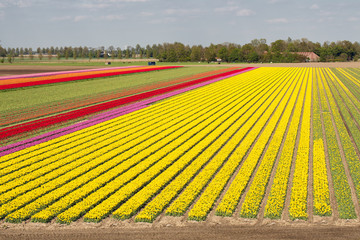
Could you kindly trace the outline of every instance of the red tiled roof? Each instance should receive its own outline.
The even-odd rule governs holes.
[[[295,52],[296,54],[305,56],[305,57],[309,58],[310,61],[319,61],[320,57],[316,54],[313,52]]]

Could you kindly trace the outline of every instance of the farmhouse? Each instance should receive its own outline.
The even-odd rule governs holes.
[[[316,54],[313,52],[293,52],[296,54],[304,56],[308,59],[309,62],[318,62],[320,59],[320,57]]]

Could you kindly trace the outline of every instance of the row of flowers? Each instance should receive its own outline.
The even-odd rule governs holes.
[[[328,69],[284,68],[280,69],[262,68],[249,74],[233,77],[157,103],[138,111],[109,120],[11,154],[0,157],[0,217],[10,222],[19,222],[29,218],[33,221],[47,222],[56,217],[58,222],[69,223],[83,216],[85,221],[99,221],[110,214],[119,219],[128,219],[140,211],[134,221],[152,222],[165,210],[166,215],[182,216],[200,195],[187,216],[191,220],[205,220],[218,198],[224,193],[214,214],[231,217],[248,185],[248,190],[240,209],[240,217],[256,218],[267,188],[270,192],[265,207],[265,217],[280,218],[283,210],[286,195],[290,194],[290,219],[307,219],[309,171],[313,171],[314,214],[331,215],[328,180],[325,155],[326,147],[328,152],[332,179],[340,218],[356,218],[349,182],[358,191],[360,166],[351,138],[357,131],[349,120],[354,120],[350,114],[357,109],[347,106],[352,102],[342,99],[351,92]],[[291,193],[287,193],[291,165],[294,158],[295,164]],[[346,175],[339,147],[343,148],[351,179]],[[310,142],[313,141],[313,169],[309,169]],[[301,132],[296,156],[293,156],[298,132]],[[272,171],[275,175],[271,188],[267,187]],[[231,178],[233,179],[227,191],[222,192]],[[311,121],[313,121],[313,139],[310,134]],[[322,119],[326,134],[323,140]],[[277,170],[272,168],[278,158]],[[281,154],[279,152],[282,142],[283,146]],[[340,142],[336,140],[339,132]]]
[[[194,144],[198,142],[208,134],[208,132],[204,130],[204,127],[214,121],[215,117],[219,117],[218,108],[214,108],[215,111],[208,111],[217,105],[216,104],[203,106],[206,108],[194,116],[198,120],[190,119],[188,124],[183,126],[189,131],[185,131],[182,135],[178,136],[169,135],[169,137],[176,137],[173,140],[165,139],[156,143],[149,148],[149,151],[154,153],[147,159],[161,160],[145,172],[138,176],[128,184],[118,190],[119,185],[112,182],[103,189],[101,189],[83,201],[91,202],[91,199],[101,197],[100,201],[109,196],[108,198],[88,212],[83,218],[87,221],[98,221],[105,217],[114,209],[130,197],[139,190],[146,184],[153,180],[160,172],[163,176],[165,172],[172,171],[168,169],[182,169],[183,164],[188,164],[192,159],[187,158],[182,161],[178,160],[178,158],[189,150]],[[90,205],[79,203],[79,206],[75,206],[57,217],[60,222],[65,222],[74,217],[74,213],[79,215],[79,207],[87,207]],[[195,101],[194,103],[195,106],[199,107]],[[117,191],[110,196],[108,195],[115,191]],[[225,102],[226,106],[230,102]],[[209,132],[212,129],[207,128]],[[171,168],[167,169],[168,165]],[[93,203],[96,205],[96,201]]]
[[[320,106],[319,95],[317,87],[316,78],[313,81],[313,113],[312,117],[313,125],[313,197],[314,201],[313,205],[314,213],[321,216],[328,216],[332,214],[330,203],[328,176],[326,164],[324,143],[321,116]],[[316,76],[318,76],[317,72],[315,72]]]
[[[291,121],[286,137],[282,151],[278,163],[275,175],[265,207],[264,212],[264,216],[268,218],[275,219],[281,218],[284,207],[287,190],[289,182],[289,178],[293,157],[294,151],[296,144],[297,135],[302,112],[306,88],[302,87],[300,90],[298,98]],[[301,74],[297,76],[296,75],[297,79],[303,79],[305,75],[305,71],[301,71]],[[302,82],[303,86],[307,83]]]
[[[348,180],[346,174],[339,148],[336,135],[331,116],[331,112],[329,107],[325,90],[323,86],[323,79],[325,79],[323,71],[319,71],[319,76],[321,76],[318,80],[318,85],[321,105],[323,110],[322,113],[325,130],[325,134],[329,158],[331,172],[334,188],[335,196],[337,204],[337,209],[339,213],[339,218],[354,218],[355,214],[354,204],[351,199],[351,192]]]
[[[46,143],[43,143],[41,148],[32,149],[28,149],[28,154],[21,155],[6,162],[0,166],[15,162],[19,162],[1,170],[3,175],[0,179],[1,185],[11,180],[17,180],[3,186],[0,192],[4,192],[17,186],[37,178],[49,172],[62,169],[60,167],[73,162],[77,159],[92,156],[97,157],[101,155],[104,150],[111,150],[112,147],[116,147],[118,153],[125,151],[129,148],[130,144],[127,144],[135,139],[138,144],[146,138],[140,136],[145,135],[154,130],[156,130],[155,134],[160,133],[163,128],[163,123],[169,119],[178,117],[186,107],[178,108],[175,102],[169,109],[169,113],[163,115],[163,109],[159,108],[153,112],[154,116],[159,115],[159,118],[153,118],[148,114],[151,109],[148,109],[142,114],[137,113],[131,114],[102,123],[73,134],[63,136]],[[120,141],[119,139],[120,134],[126,134]],[[145,119],[138,119],[145,115]],[[22,176],[21,180],[15,178]],[[182,116],[179,121],[183,120]],[[150,117],[146,118],[147,114]]]
[[[235,72],[235,74],[223,77],[217,78],[177,90],[173,91],[154,97],[131,104],[109,111],[99,114],[93,117],[88,120],[63,128],[53,131],[16,143],[0,148],[0,156],[9,155],[4,158],[0,158],[0,163],[12,158],[16,155],[23,154],[23,149],[30,148],[34,146],[42,143],[83,129],[88,128],[103,122],[111,120],[117,117],[122,116],[147,107],[153,103],[160,101],[169,97],[180,99],[176,95],[201,87],[221,80],[231,76],[239,74]],[[161,102],[156,105],[161,109],[162,104]],[[249,69],[241,72],[244,72],[252,70],[252,68]],[[181,105],[181,101],[177,103]]]
[[[157,163],[160,158],[149,157],[156,152],[161,151],[167,143],[172,141],[180,136],[199,123],[198,121],[202,121],[212,113],[204,114],[210,106],[214,106],[219,99],[213,99],[213,100],[205,104],[203,110],[195,114],[193,113],[194,109],[188,109],[192,112],[187,113],[184,120],[181,121],[181,127],[177,129],[175,126],[162,131],[158,136],[154,136],[155,143],[148,148],[145,147],[150,142],[144,142],[144,147],[136,146],[139,152],[131,157],[126,161],[125,165],[136,166],[128,172],[122,175],[124,166],[118,166],[112,169],[104,175],[102,175],[61,199],[57,202],[32,217],[33,221],[48,221],[56,215],[73,205],[75,203],[101,187],[108,182],[117,183],[113,186],[121,187],[122,186],[133,178],[147,169],[153,164],[164,164],[164,162]],[[109,190],[114,192],[114,189],[105,187],[93,194],[99,200],[92,201],[90,196],[65,213],[59,215],[58,220],[67,223],[75,219],[85,211],[89,206],[94,205],[101,199],[101,191],[106,197],[109,193]],[[122,155],[114,157],[114,158],[123,157]],[[107,189],[104,194],[104,189]],[[128,166],[126,169],[130,169]]]
[[[183,88],[208,81],[214,79],[228,76],[245,71],[252,68],[244,68],[214,75],[175,85],[162,88],[126,97],[108,102],[103,103],[91,106],[57,115],[36,120],[1,129],[0,132],[0,139],[2,139],[19,134],[26,132],[31,131],[67,121],[106,110],[126,104],[132,103],[138,101]]]
[[[300,135],[299,144],[297,150],[294,173],[292,184],[289,210],[289,214],[291,219],[307,219],[308,215],[307,210],[308,184],[309,168],[310,138],[311,116],[312,87],[312,71],[309,69],[306,76],[307,82],[305,86],[306,88],[306,93],[304,102],[302,118],[301,125],[301,131]]]
[[[165,213],[172,215],[172,208],[179,210],[179,206],[175,206],[177,202],[184,204],[183,213],[201,190],[225,161],[235,147],[240,138],[236,135],[234,135],[250,115],[244,115],[249,108],[253,107],[253,103],[261,97],[258,96],[268,83],[263,80],[261,81],[264,85],[259,84],[258,78],[253,78],[250,83],[246,83],[241,92],[233,101],[222,117],[215,121],[222,123],[202,142],[198,144],[182,157],[186,157],[189,155],[194,156],[200,151],[200,155],[196,156],[196,160],[183,171],[154,199],[136,216],[135,221],[139,221],[152,222],[169,204],[182,190],[186,187],[185,191],[182,193]],[[133,201],[137,201],[136,196],[134,196]],[[120,208],[126,209],[126,204]],[[185,186],[191,181],[190,186]],[[210,143],[210,146],[205,146]],[[200,170],[201,172],[197,174]]]
[[[131,68],[138,67],[140,66],[122,66],[124,67],[120,67],[102,68],[89,69],[79,70],[62,71],[50,72],[34,73],[30,74],[12,75],[6,76],[2,76],[0,77],[0,81],[12,79],[27,78],[32,78],[41,77],[58,75],[65,74],[70,74],[88,72],[98,71],[107,70],[115,70]]]
[[[184,98],[184,104],[177,108],[179,101],[176,101],[176,97],[170,101],[168,113],[163,102],[158,105],[154,105],[144,110],[147,114],[134,113],[114,120],[112,131],[106,130],[109,124],[104,123],[106,134],[101,137],[97,140],[99,144],[95,145],[90,142],[84,144],[84,146],[92,146],[86,149],[81,145],[83,153],[80,153],[69,144],[70,148],[66,149],[59,149],[60,154],[64,154],[59,163],[67,159],[72,159],[63,167],[57,168],[50,173],[38,178],[0,196],[1,197],[12,194],[12,198],[16,197],[14,194],[20,194],[30,190],[32,191],[19,196],[13,201],[9,202],[1,207],[8,208],[9,215],[5,218],[9,221],[20,221],[50,204],[65,194],[73,190],[100,174],[101,171],[92,169],[96,167],[104,172],[122,162],[117,162],[112,158],[122,161],[138,153],[139,149],[145,149],[149,146],[157,142],[172,132],[177,128],[201,116],[202,111],[196,115],[193,113],[199,110],[199,105],[194,105],[197,101],[207,112],[209,107],[213,106],[220,99],[224,96],[220,94],[216,98],[210,93],[206,93],[204,89],[198,89],[197,97],[191,97],[194,93],[190,92],[188,97]],[[134,128],[126,119],[131,119],[132,114],[136,117],[138,126]],[[15,212],[10,213],[17,208],[36,198],[40,198],[39,199]],[[124,121],[122,128],[119,128],[117,121]],[[109,134],[114,136],[110,140],[103,139]],[[99,127],[94,125],[93,130],[97,134]],[[30,159],[39,156],[30,152]],[[40,196],[54,189],[56,190],[41,197]],[[148,156],[155,149],[148,149]],[[65,156],[67,151],[71,151],[73,154]],[[35,188],[41,184],[40,188],[32,190],[29,187]],[[14,201],[19,203],[18,198],[22,204],[12,204]],[[145,116],[147,115],[153,119],[149,121]],[[106,162],[106,159],[112,159],[110,163]],[[121,132],[111,133],[117,129]],[[163,141],[162,144],[166,144],[169,141]],[[79,177],[76,180],[70,181],[76,177]],[[89,132],[87,128],[83,132]],[[52,145],[52,141],[46,144]],[[215,87],[209,86],[210,90]],[[118,139],[122,134],[123,138]],[[45,151],[45,154],[52,151]],[[77,135],[81,138],[81,133]],[[104,167],[108,163],[109,167]],[[158,109],[158,113],[156,114],[156,109]],[[46,159],[53,156],[47,156]],[[231,89],[231,85],[227,87]],[[66,140],[66,135],[63,140]],[[61,145],[61,141],[53,140],[58,141]],[[25,156],[21,154],[20,157]],[[12,199],[8,197],[7,200]]]
[[[54,83],[73,81],[80,80],[95,78],[105,77],[128,74],[136,73],[153,71],[181,67],[179,66],[157,66],[155,67],[134,67],[130,69],[118,69],[102,70],[94,72],[70,73],[66,74],[62,74],[50,76],[30,78],[20,78],[4,80],[0,80],[0,90],[12,89],[17,88],[32,86],[44,85]]]
[[[53,163],[49,166],[45,165],[37,171],[32,172],[22,177],[22,181],[15,180],[3,185],[3,189],[9,189],[8,186],[14,187],[24,183],[27,183],[0,196],[0,202],[5,203],[18,195],[37,187],[41,185],[41,193],[46,193],[45,188],[43,184],[47,184],[51,190],[86,172],[104,161],[101,157],[105,156],[110,159],[124,152],[121,159],[125,159],[137,153],[140,143],[145,149],[150,143],[142,143],[150,137],[156,136],[150,139],[155,142],[167,135],[164,131],[176,123],[182,122],[193,114],[191,111],[197,111],[196,107],[190,108],[188,113],[184,114],[184,111],[187,105],[186,104],[181,108],[176,108],[175,113],[171,112],[163,114],[163,109],[158,113],[159,119],[155,117],[151,122],[147,119],[142,121],[137,121],[138,126],[134,128],[132,125],[125,127],[128,122],[123,123],[124,128],[117,126],[112,129],[105,129],[105,136],[96,138],[92,141],[84,142],[78,147],[72,147],[70,143],[67,150],[59,148],[60,156],[52,155],[50,150],[44,152],[51,155],[45,157],[46,161],[55,157],[59,166]],[[34,158],[39,159],[36,153],[30,152],[30,160]],[[75,175],[71,174],[70,170],[77,167],[79,168]],[[57,148],[56,144],[52,144],[48,142],[49,145]],[[56,186],[48,184],[52,182],[56,182]],[[94,134],[98,133],[98,129],[94,129]],[[123,138],[118,138],[122,132]],[[172,119],[177,119],[173,122],[168,120]],[[122,118],[130,118],[127,115]],[[34,193],[30,195],[39,196]],[[202,101],[203,96],[198,100]],[[147,113],[151,110],[147,108]],[[111,135],[109,140],[107,135]],[[23,169],[19,169],[21,174]],[[69,178],[64,177],[68,174]],[[192,98],[187,101],[191,102]],[[97,141],[97,145],[93,142]],[[58,176],[62,176],[60,180]],[[93,162],[97,163],[95,166]]]
[[[189,81],[229,71],[236,68],[227,68],[225,69],[215,70],[203,73],[196,74],[189,77],[181,78],[173,80],[166,82],[161,82],[142,87],[137,88],[129,90],[116,90],[114,91],[96,95],[97,96],[86,96],[79,99],[73,99],[65,101],[58,102],[43,106],[23,109],[12,111],[8,113],[0,113],[0,125],[4,125],[13,124],[18,122],[41,117],[51,114],[57,113],[63,111],[68,111],[74,109],[101,102],[108,101],[128,95],[131,95],[171,85]]]
[[[270,138],[285,107],[287,102],[296,86],[296,81],[287,81],[290,73],[290,71],[283,76],[278,78],[282,81],[284,85],[282,87],[278,87],[272,97],[273,99],[268,107],[263,110],[263,114],[253,127],[251,131],[248,134],[248,139],[241,143],[230,158],[230,159],[234,158],[240,162],[248,152],[249,152],[246,158],[243,162],[238,172],[229,187],[216,210],[216,215],[231,216],[235,210],[246,187],[255,169],[259,162],[265,148]],[[233,172],[236,168],[230,170]]]
[[[266,100],[269,95],[265,90],[275,83],[272,81],[267,81],[263,79],[258,75],[252,75],[253,77],[252,81],[249,85],[254,85],[246,95],[242,96],[244,104],[232,118],[237,119],[235,123],[215,142],[199,157],[212,155],[210,152],[215,144],[214,149],[218,151],[211,161],[191,182],[186,188],[170,206],[166,211],[166,214],[176,216],[183,215],[188,208],[219,169],[226,161],[231,153],[245,135],[250,128],[249,124],[246,123],[252,115]],[[262,75],[265,72],[259,71]]]
[[[297,98],[298,94],[301,89],[302,81],[300,79],[296,81],[296,87],[293,91],[292,95],[288,101],[288,103],[284,100],[280,103],[279,108],[281,109],[286,106],[276,128],[276,129],[270,141],[265,153],[263,154],[261,162],[254,178],[251,184],[248,192],[245,197],[244,203],[242,205],[240,213],[242,217],[255,218],[258,214],[259,209],[262,201],[264,197],[266,189],[272,170],[280,149],[281,144],[282,144],[287,127],[290,123],[290,118],[292,114]],[[295,71],[292,77],[296,79],[296,75],[299,71]]]
[[[359,149],[360,145],[360,131],[358,127],[360,114],[347,96],[343,94],[340,97],[340,93],[337,87],[330,83],[336,81],[336,77],[331,71],[327,71],[329,78],[328,82],[331,90],[339,112],[333,115],[336,117],[340,117],[337,124],[340,126],[339,131],[348,130],[348,134],[343,134],[342,139],[343,146],[345,153],[346,158],[348,162],[349,167],[351,176],[353,180],[356,194],[360,201],[360,163],[354,147],[355,147],[351,140],[353,140],[355,144]],[[355,104],[359,107],[360,105],[358,101]],[[340,119],[343,122],[340,125]]]

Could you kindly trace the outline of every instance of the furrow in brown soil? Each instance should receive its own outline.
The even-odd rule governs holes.
[[[360,210],[359,206],[359,202],[356,196],[356,192],[354,184],[352,179],[350,173],[349,167],[346,161],[343,146],[342,146],[340,137],[335,121],[333,114],[333,109],[331,109],[330,103],[328,98],[333,96],[327,96],[329,95],[325,92],[325,96],[332,121],[333,126],[337,140],[341,157],[341,158],[345,171],[347,177],[351,192],[352,200],[354,204],[356,214],[359,219],[359,214]],[[325,86],[326,82],[322,81],[322,83],[325,90],[325,88]],[[338,108],[339,112],[341,111]],[[335,99],[334,100],[336,103]]]

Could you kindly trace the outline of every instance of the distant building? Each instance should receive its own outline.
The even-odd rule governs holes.
[[[304,56],[308,59],[309,62],[316,62],[320,61],[320,57],[316,54],[313,52],[294,52],[294,54],[296,54]]]

